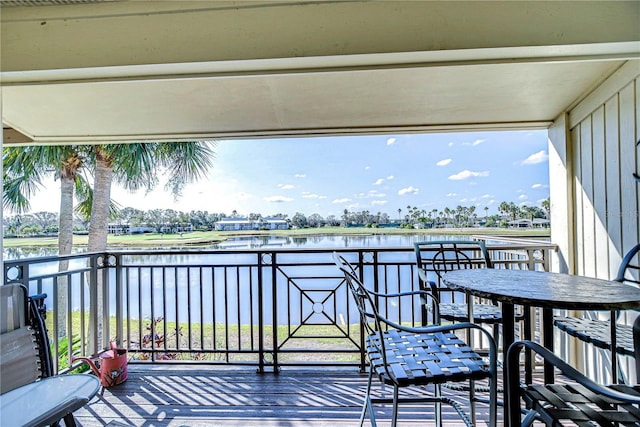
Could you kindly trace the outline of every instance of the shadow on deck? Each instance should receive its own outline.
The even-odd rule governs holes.
[[[285,369],[278,376],[270,373],[261,375],[249,368],[241,369],[235,368],[176,366],[129,366],[129,379],[124,384],[103,390],[84,408],[75,413],[79,426],[86,427],[129,425],[139,427],[192,426],[292,427],[357,426],[366,385],[367,376],[354,369]],[[401,407],[400,426],[434,426],[434,409],[432,404]],[[464,426],[452,409],[445,407],[444,419],[446,426]],[[379,426],[389,425],[390,408],[380,408],[377,414]],[[478,425],[486,425],[487,405],[478,404]],[[465,394],[461,394],[463,403]]]

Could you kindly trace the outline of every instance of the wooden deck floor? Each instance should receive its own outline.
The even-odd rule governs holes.
[[[134,365],[129,367],[129,380],[116,387],[102,390],[85,408],[74,413],[79,426],[88,427],[129,425],[138,427],[195,426],[289,427],[354,426],[358,423],[367,377],[354,369],[337,370],[316,368],[306,370],[289,368],[278,374],[257,374],[252,368],[226,369],[218,367],[164,366],[146,366]],[[400,426],[434,426],[434,413],[433,404],[402,407]],[[445,408],[445,426],[457,427],[464,425],[451,408]],[[379,426],[389,425],[390,409],[385,408],[378,411]],[[478,404],[480,426],[486,425],[487,405]]]

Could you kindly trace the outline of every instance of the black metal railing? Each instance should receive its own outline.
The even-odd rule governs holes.
[[[357,310],[350,299],[346,285],[331,259],[332,249],[275,249],[271,250],[159,251],[114,251],[58,257],[48,257],[5,262],[5,283],[20,282],[29,288],[30,294],[47,292],[48,323],[57,373],[72,369],[71,355],[94,355],[112,340],[129,350],[132,363],[196,363],[255,366],[259,372],[277,371],[284,366],[307,365],[350,365],[364,367],[364,355]],[[413,248],[369,248],[335,249],[357,267],[365,283],[383,292],[413,290],[419,287]],[[543,242],[510,242],[487,245],[496,268],[548,269],[549,255],[556,246]],[[401,306],[381,307],[382,313],[401,323],[421,324],[421,308],[418,302]]]

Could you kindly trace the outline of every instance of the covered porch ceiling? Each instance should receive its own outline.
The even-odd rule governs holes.
[[[640,59],[640,2],[521,1],[515,2],[459,1],[208,1],[144,2],[85,0],[35,1],[2,1],[1,6],[1,88],[4,143],[76,143],[186,140],[358,134],[490,129],[543,128],[588,95],[627,61]]]

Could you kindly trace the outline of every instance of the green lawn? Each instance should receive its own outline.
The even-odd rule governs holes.
[[[168,348],[165,352],[158,353],[156,357],[161,359],[190,360],[225,360],[225,352],[230,351],[229,362],[255,361],[259,344],[258,325],[231,325],[225,330],[224,324],[191,324],[191,343],[189,343],[189,327],[187,323],[166,322],[159,320],[155,324],[156,349]],[[353,345],[347,338],[338,338],[335,326],[329,325],[310,325],[300,329],[298,335],[302,339],[289,339],[283,348],[284,352],[279,355],[280,361],[314,361],[357,362],[360,355],[348,352],[355,350]],[[150,320],[130,320],[128,332],[126,322],[124,332],[125,346],[134,349],[140,347],[140,351],[132,350],[129,354],[129,360],[149,360],[151,356],[145,349],[151,349]],[[78,356],[81,348],[80,337],[81,316],[79,312],[72,312],[71,333],[73,337],[72,353]],[[68,343],[65,337],[58,346],[59,365],[62,370],[68,366]],[[273,348],[273,328],[269,325],[264,325],[264,344],[266,349]],[[277,328],[280,345],[288,335],[288,326],[282,325]],[[351,327],[352,340],[359,342],[359,325],[354,323]],[[115,340],[116,317],[110,317],[111,339]],[[52,312],[49,312],[46,320],[48,331],[53,332]],[[188,352],[175,352],[174,348],[186,349],[190,347],[195,350]],[[321,350],[332,350],[326,354],[321,352],[309,353],[308,349]],[[77,372],[88,370],[88,366],[84,365]],[[143,334],[143,344],[139,345],[140,334]],[[88,314],[83,321],[88,325]],[[204,352],[196,351],[203,347]],[[250,353],[241,354],[244,350]]]

